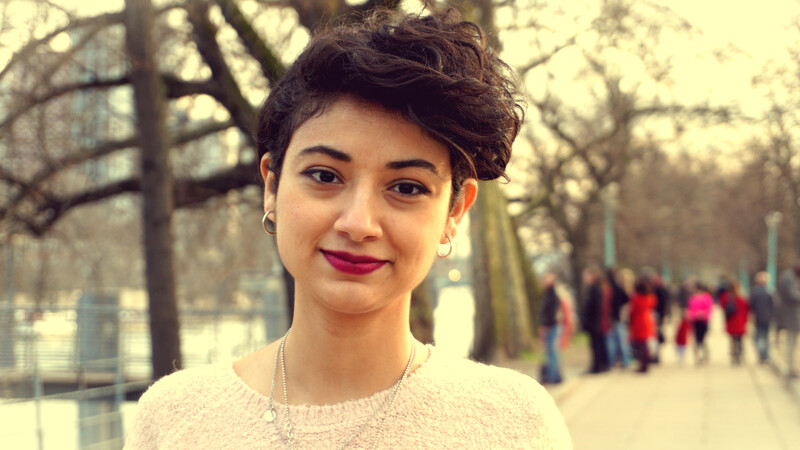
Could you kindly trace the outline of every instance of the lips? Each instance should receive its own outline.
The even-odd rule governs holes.
[[[356,255],[345,252],[322,250],[323,255],[328,262],[337,270],[344,273],[352,275],[366,275],[378,269],[389,261],[378,259],[364,255]]]

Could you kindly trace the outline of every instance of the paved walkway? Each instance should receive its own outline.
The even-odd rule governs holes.
[[[649,374],[638,374],[630,370],[616,370],[606,374],[575,377],[551,391],[559,406],[570,430],[576,449],[800,449],[800,399],[788,389],[785,381],[769,366],[758,366],[751,339],[745,342],[745,364],[732,367],[728,354],[728,341],[720,311],[715,311],[708,339],[711,359],[707,365],[695,366],[690,353],[682,365],[677,362],[671,338],[662,349],[662,364],[653,367]]]

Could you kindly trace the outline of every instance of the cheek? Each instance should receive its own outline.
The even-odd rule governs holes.
[[[394,220],[391,225],[395,232],[394,234],[399,241],[399,244],[406,248],[409,253],[414,255],[415,259],[422,262],[432,261],[435,257],[440,238],[443,232],[445,224],[445,220],[435,211],[430,211],[429,213],[410,217],[406,220]]]
[[[276,204],[277,216],[277,241],[279,253],[284,261],[290,258],[298,249],[298,243],[311,242],[314,236],[320,233],[324,225],[325,214],[320,210],[319,205],[312,205],[303,197],[296,194],[296,190],[285,189],[289,186],[283,186],[278,192]]]

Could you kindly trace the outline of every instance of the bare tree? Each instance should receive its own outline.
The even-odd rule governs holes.
[[[164,113],[162,84],[155,67],[155,45],[152,37],[153,13],[150,0],[126,0],[125,23],[127,48],[131,62],[130,78],[132,83],[141,158],[144,243],[147,287],[148,291],[153,378],[157,379],[181,368],[182,364],[173,257],[172,216],[173,211],[172,176],[168,159],[169,144],[165,127],[166,119]]]
[[[605,2],[587,29],[572,40],[572,56],[583,63],[570,86],[557,88],[547,85],[540,94],[531,94],[529,101],[535,108],[537,124],[525,131],[525,137],[531,149],[525,168],[532,175],[529,193],[515,198],[523,205],[517,218],[523,225],[549,228],[554,233],[553,242],[568,242],[569,265],[573,274],[579,274],[589,263],[593,242],[592,227],[601,211],[603,198],[609,187],[621,183],[627,175],[631,162],[640,158],[663,139],[652,135],[645,126],[650,118],[667,118],[675,123],[675,135],[679,134],[682,120],[697,116],[726,120],[729,113],[725,108],[712,108],[705,105],[686,105],[662,100],[657,89],[649,89],[656,94],[641,94],[640,83],[632,83],[627,75],[630,68],[622,68],[618,61],[637,60],[641,68],[639,75],[655,86],[669,86],[670,61],[657,53],[660,36],[667,30],[690,32],[692,27],[667,9],[622,0]],[[558,79],[550,67],[550,61],[542,66],[547,81]],[[574,103],[575,90],[586,93],[581,104]],[[573,289],[580,291],[580,277],[573,276]]]
[[[60,16],[63,24],[21,47],[0,73],[0,81],[6,81],[2,99],[7,106],[0,120],[0,136],[9,143],[8,157],[0,168],[0,188],[5,194],[0,205],[0,217],[7,230],[25,231],[39,237],[49,232],[69,211],[128,193],[142,192],[147,199],[151,188],[162,189],[155,196],[162,204],[155,218],[146,214],[145,223],[168,230],[171,204],[178,208],[196,207],[214,198],[257,184],[257,162],[254,156],[255,101],[263,99],[263,90],[283,73],[283,63],[272,48],[280,46],[280,36],[271,42],[258,35],[252,20],[280,20],[272,13],[284,7],[296,13],[296,20],[311,31],[320,24],[338,17],[356,21],[360,14],[377,6],[395,7],[398,2],[367,1],[357,6],[342,1],[322,3],[297,0],[259,11],[259,16],[245,16],[234,1],[188,0],[185,4],[166,5],[157,10],[153,32],[161,44],[155,63],[125,65],[123,59],[96,72],[87,61],[99,51],[110,55],[123,53],[120,36],[126,14],[122,12],[79,18],[60,9],[52,13]],[[90,98],[109,98],[126,94],[132,84],[136,85],[137,99],[150,98],[137,83],[145,68],[159,79],[149,81],[164,87],[163,95],[171,101],[169,118],[142,113],[143,105],[136,105],[139,116],[138,127],[131,126],[124,110],[107,114],[123,125],[103,134],[82,125],[85,138],[72,140],[52,151],[50,144],[64,137],[52,135],[52,123],[70,130],[80,123],[83,115],[57,115],[59,120],[31,120],[61,104],[61,111],[74,109],[70,104]],[[156,244],[148,230],[146,239],[149,263],[148,280],[163,276],[161,287],[149,290],[153,326],[171,335],[153,338],[156,377],[172,371],[172,361],[180,362],[174,285],[170,288],[171,244],[166,233]],[[231,163],[224,160],[201,171],[180,173],[172,183],[166,165],[178,149],[216,134],[226,140],[226,132],[234,126],[245,143]],[[138,146],[141,140],[154,159],[144,161],[143,169],[102,179],[81,177],[87,167],[98,167]],[[193,104],[200,98],[212,99],[216,113],[199,119]],[[52,51],[49,43],[64,32],[72,35],[72,44],[67,51]],[[26,132],[31,123],[50,125],[38,134]],[[167,18],[179,9],[183,9],[189,22]],[[159,182],[147,178],[160,172]],[[128,42],[143,42],[139,35]],[[40,148],[35,155],[28,148]]]
[[[793,41],[786,44],[785,51],[780,59],[767,61],[759,76],[753,77],[753,84],[770,104],[769,108],[760,119],[764,129],[762,138],[750,144],[747,153],[753,155],[752,162],[760,161],[763,165],[764,184],[776,180],[780,195],[780,202],[772,201],[770,206],[784,214],[784,219],[781,229],[789,232],[781,236],[783,243],[788,236],[790,245],[781,245],[781,256],[786,264],[791,264],[798,256],[797,247],[800,242],[800,134],[798,126],[800,122],[800,74],[800,61],[800,17],[794,17],[790,29],[793,33]],[[759,151],[764,154],[763,158],[758,156]]]
[[[295,31],[309,32],[329,22],[362,20],[364,13],[376,7],[397,8],[401,1],[381,0],[316,2],[304,0],[259,3],[245,13],[236,0],[188,0],[184,3],[166,4],[154,10],[153,38],[160,43],[153,65],[144,64],[158,79],[169,111],[161,122],[160,151],[152,155],[171,164],[174,179],[152,184],[147,178],[150,167],[118,171],[114,176],[85,177],[86,167],[100,167],[132,158],[143,139],[159,136],[130,121],[133,112],[108,99],[128,96],[140,65],[126,65],[121,41],[125,15],[122,11],[81,18],[55,9],[58,24],[19,49],[0,73],[0,101],[7,107],[0,116],[0,138],[9,144],[9,157],[0,164],[0,221],[11,229],[42,237],[73,212],[128,194],[145,193],[146,189],[160,183],[165,217],[171,201],[175,210],[194,210],[220,198],[231,198],[238,191],[258,186],[254,136],[256,104],[285,70],[284,52]],[[502,320],[513,325],[502,332],[505,336],[499,344],[513,355],[530,346],[531,337],[524,271],[509,261],[493,266],[493,290],[483,303],[502,310]],[[484,186],[482,195],[496,199],[483,215],[502,218],[484,233],[499,243],[474,247],[484,248],[488,258],[500,251],[515,255],[519,250],[505,202],[494,184]],[[99,134],[81,125],[82,114],[63,114],[86,97],[110,104],[108,115],[116,128]],[[415,328],[422,337],[430,335],[429,302],[418,295],[415,299]],[[468,11],[480,11],[479,18],[496,42],[497,35],[493,30],[492,2],[465,2]],[[151,311],[163,308],[171,319],[176,302],[174,294],[161,295],[151,290]],[[86,62],[97,50],[117,62],[97,69]],[[69,49],[53,51],[50,44],[65,32],[71,36]],[[46,133],[28,133],[33,118],[44,113],[59,119],[36,121]],[[87,130],[79,136],[65,132],[56,137],[52,127]],[[192,258],[182,244],[176,254],[182,262]],[[63,140],[64,134],[72,138],[58,148],[49,144]],[[177,343],[175,336],[153,340]],[[159,363],[158,375],[172,368]],[[163,360],[178,360],[173,350]],[[265,37],[259,31],[269,28],[272,32]],[[16,74],[27,73],[24,84]],[[39,147],[35,154],[26,150]],[[163,258],[161,264],[172,265]]]

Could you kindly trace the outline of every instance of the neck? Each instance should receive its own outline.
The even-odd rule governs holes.
[[[298,298],[293,325],[285,344],[286,373],[290,404],[329,404],[365,397],[389,388],[400,378],[408,362],[412,346],[417,342],[411,338],[408,313],[410,296],[404,301],[398,301],[387,307],[394,310],[384,310],[356,315],[339,313],[307,307],[311,303]]]

